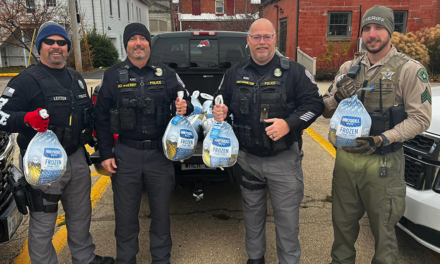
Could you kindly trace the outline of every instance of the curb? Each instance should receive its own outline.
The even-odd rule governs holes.
[[[13,77],[18,75],[20,73],[0,73],[0,77]]]

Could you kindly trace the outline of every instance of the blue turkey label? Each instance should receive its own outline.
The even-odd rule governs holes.
[[[191,114],[191,115],[202,114],[202,108],[199,106],[194,106],[194,110]]]
[[[211,130],[210,137],[216,139],[218,138],[222,127],[222,123],[217,123],[219,124],[215,124]]]
[[[181,129],[177,145],[178,150],[179,149],[181,148],[186,149],[193,149],[194,145],[194,136],[193,132],[187,129]]]
[[[345,138],[356,138],[361,136],[362,132],[361,125],[362,125],[360,117],[343,116],[340,123],[337,128],[336,133],[337,136]]]
[[[218,137],[220,138],[213,139],[212,143],[210,147],[210,162],[211,166],[228,166],[231,156],[231,144],[230,139],[222,137]]]
[[[174,116],[174,117],[171,122],[173,125],[177,125],[178,123],[183,117],[179,115],[178,115]]]
[[[45,148],[44,151],[42,159],[41,168],[43,170],[57,170],[62,169],[63,165],[63,161],[62,154],[61,150],[56,148]]]

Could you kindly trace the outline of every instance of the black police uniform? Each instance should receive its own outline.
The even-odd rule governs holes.
[[[91,183],[90,171],[84,144],[88,144],[92,137],[93,113],[93,104],[87,92],[85,81],[78,72],[66,68],[54,69],[39,63],[38,65],[29,67],[9,82],[1,97],[1,114],[0,129],[10,132],[18,132],[17,142],[20,148],[21,157],[23,156],[36,131],[23,122],[26,114],[40,108],[44,108],[48,110],[50,116],[49,129],[55,133],[66,151],[68,158],[66,171],[62,178],[50,185],[34,186],[26,185],[27,204],[31,216],[29,226],[29,252],[32,263],[57,263],[57,254],[51,242],[57,215],[57,205],[60,198],[66,215],[66,225],[69,233],[68,242],[72,255],[72,263],[90,263],[94,258],[94,246],[90,232],[91,212],[91,203],[90,199]]]
[[[303,196],[303,175],[301,165],[301,131],[305,129],[319,117],[324,109],[323,99],[315,82],[312,75],[301,65],[286,58],[275,55],[273,59],[265,65],[261,66],[256,64],[252,59],[236,64],[227,71],[218,93],[223,95],[225,105],[229,105],[229,114],[233,114],[233,128],[238,139],[240,148],[236,172],[241,188],[243,199],[243,211],[246,230],[246,248],[250,259],[260,259],[264,256],[266,248],[265,225],[267,208],[266,185],[270,191],[271,201],[273,206],[276,228],[278,256],[280,263],[298,263],[301,251],[298,238],[299,228],[299,206]],[[276,141],[267,136],[265,129],[272,124],[263,121],[272,118],[284,119],[290,128],[290,132]]]
[[[128,58],[125,61],[114,65],[105,72],[102,84],[98,97],[96,107],[96,127],[100,149],[101,161],[114,157],[117,165],[116,173],[112,177],[116,221],[117,263],[135,263],[139,247],[138,243],[139,227],[138,217],[142,192],[142,185],[146,185],[152,217],[150,228],[150,249],[153,263],[168,263],[172,244],[170,230],[169,210],[171,194],[174,187],[174,170],[173,163],[165,157],[161,145],[161,141],[167,125],[175,111],[173,107],[178,91],[184,91],[184,84],[173,70],[161,64],[156,64],[149,60],[145,67],[140,69],[132,64]],[[113,153],[113,138],[112,133],[120,134]],[[191,112],[192,105],[188,102],[187,114]]]

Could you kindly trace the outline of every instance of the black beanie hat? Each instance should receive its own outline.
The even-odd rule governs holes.
[[[145,25],[144,25],[140,23],[130,23],[132,24],[128,24],[125,28],[123,37],[124,47],[126,51],[127,45],[127,44],[130,38],[135,35],[141,35],[145,37],[149,43],[149,44],[151,48],[151,37],[149,32]]]

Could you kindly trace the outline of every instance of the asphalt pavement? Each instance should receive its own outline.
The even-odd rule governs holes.
[[[172,197],[170,214],[173,244],[171,263],[180,264],[235,264],[246,263],[247,257],[244,239],[245,232],[241,209],[242,207],[240,191],[238,186],[229,182],[215,182],[205,186],[205,198],[197,203],[191,195],[191,184],[177,185]],[[331,218],[331,202],[327,201],[331,194],[331,186],[334,158],[314,139],[305,132],[303,149],[305,154],[303,160],[305,194],[300,211],[300,240],[302,248],[301,263],[329,263],[333,234]],[[96,254],[116,257],[116,250],[114,234],[114,215],[111,185],[103,190],[103,194],[93,211],[91,231],[96,245]],[[399,264],[434,264],[438,263],[430,252],[405,233],[396,227],[397,237],[400,251]],[[144,191],[139,217],[141,230],[139,236],[140,251],[137,257],[137,263],[151,263],[151,257],[149,253],[149,226],[151,221],[147,195]],[[28,216],[25,216],[22,224],[11,241],[0,245],[0,264],[9,264],[14,262],[27,238],[28,224]],[[360,220],[361,228],[356,245],[357,253],[356,263],[363,264],[370,263],[374,252],[374,240],[369,227],[368,217],[366,215]],[[272,208],[268,196],[266,264],[277,263],[275,228]],[[326,140],[330,121],[321,117],[310,128]],[[59,245],[59,241],[54,241],[60,248],[59,263],[72,263],[68,246]],[[102,179],[108,180],[107,176],[97,175],[92,167],[92,184],[97,185]],[[88,86],[96,86],[101,78],[95,73],[93,80],[86,76]],[[7,78],[0,78],[0,92],[6,87]],[[318,83],[323,93],[328,89],[329,83]],[[56,231],[64,228],[61,221]],[[19,161],[16,153],[14,162]],[[59,216],[64,212],[60,207]]]

